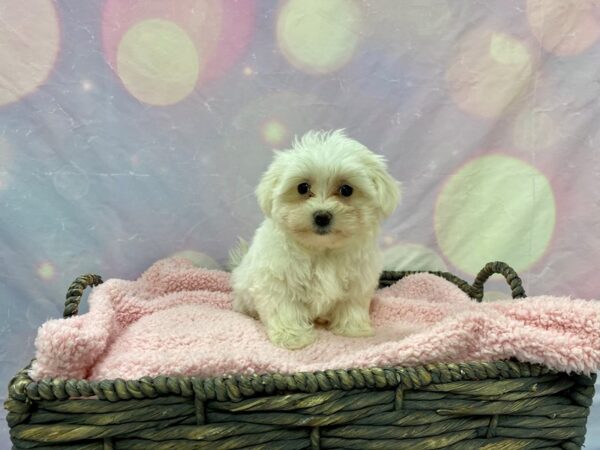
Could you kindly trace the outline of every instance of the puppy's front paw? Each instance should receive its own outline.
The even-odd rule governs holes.
[[[360,323],[350,323],[340,324],[340,323],[333,325],[330,329],[334,334],[349,337],[368,337],[374,335],[374,331],[370,323]]]
[[[271,328],[268,331],[269,338],[274,345],[292,350],[305,347],[311,344],[316,340],[317,336],[313,329],[306,329],[302,328],[298,329],[275,329]]]

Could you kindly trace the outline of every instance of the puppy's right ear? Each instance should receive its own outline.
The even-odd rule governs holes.
[[[267,170],[263,175],[261,180],[255,191],[258,201],[260,207],[266,217],[270,218],[272,213],[274,194],[275,189],[279,179],[277,159],[271,163],[271,164]]]

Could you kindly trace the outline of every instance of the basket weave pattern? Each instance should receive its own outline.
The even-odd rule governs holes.
[[[312,373],[251,375],[203,379],[192,377],[159,377],[136,380],[47,380],[33,382],[24,368],[11,382],[6,407],[14,448],[19,449],[332,449],[530,449],[545,448],[580,449],[584,441],[587,417],[594,393],[595,376],[567,375],[542,366],[511,361],[434,364],[412,367],[335,370]],[[510,285],[513,298],[525,296],[520,279],[508,265],[496,262],[486,265],[472,285],[446,272],[432,272],[453,282],[474,299],[482,301],[484,283],[493,273],[501,273]],[[84,288],[102,283],[99,276],[85,275],[77,279],[68,290],[64,316],[76,314]],[[380,285],[386,286],[413,272],[384,272]]]

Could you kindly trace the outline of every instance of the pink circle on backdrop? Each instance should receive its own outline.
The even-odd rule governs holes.
[[[0,1],[0,106],[11,104],[20,101],[26,96],[34,92],[48,80],[54,68],[61,46],[62,37],[58,13],[55,4],[50,0],[32,0],[27,2],[9,1]]]
[[[221,34],[218,40],[216,48],[212,58],[208,62],[205,73],[201,75],[201,81],[209,81],[217,78],[222,75],[237,62],[246,49],[251,39],[254,29],[256,14],[256,0],[228,0],[221,2],[222,11],[221,18]]]
[[[527,0],[526,6],[527,12],[527,17],[532,33],[544,48],[547,51],[559,56],[566,56],[578,54],[585,51],[597,42],[600,38],[600,0],[578,0],[574,1],[560,0]]]

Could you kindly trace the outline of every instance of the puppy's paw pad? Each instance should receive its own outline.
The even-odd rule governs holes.
[[[313,331],[290,331],[287,330],[283,331],[270,332],[269,337],[272,343],[277,346],[291,350],[300,349],[314,343],[317,337],[316,333]]]

